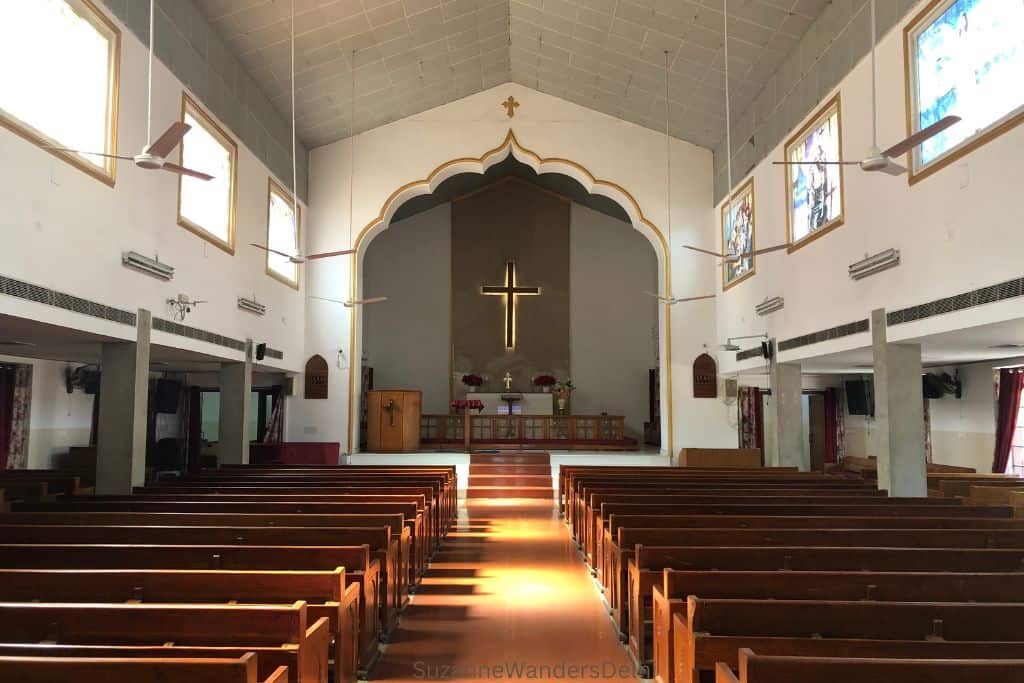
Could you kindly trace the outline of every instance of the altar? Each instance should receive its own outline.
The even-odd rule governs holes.
[[[511,404],[512,415],[553,415],[553,395],[549,393],[524,393],[509,391],[498,393],[483,393],[467,394],[466,398],[478,400],[482,402],[484,406],[480,414],[489,415],[510,415],[509,408]]]

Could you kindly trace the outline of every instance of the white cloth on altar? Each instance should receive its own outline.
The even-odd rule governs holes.
[[[513,414],[532,415],[553,415],[553,395],[549,393],[533,393],[503,392],[501,393],[467,393],[465,398],[479,400],[485,405],[482,414],[493,415],[501,415],[508,414],[508,402],[502,400],[502,396],[517,396],[521,399],[513,403]]]

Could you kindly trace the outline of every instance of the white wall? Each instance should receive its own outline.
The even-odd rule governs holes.
[[[643,424],[649,419],[648,370],[657,366],[657,302],[640,292],[657,289],[657,260],[649,242],[620,221],[573,202],[571,218],[571,373],[577,389],[573,396],[572,406],[574,413],[625,415],[626,434],[643,444]]]
[[[16,357],[0,356],[0,361],[33,366],[27,467],[31,469],[53,468],[57,466],[56,456],[67,452],[69,446],[87,446],[90,434],[94,397],[78,390],[71,394],[66,393],[64,377],[65,363]]]
[[[995,439],[995,413],[994,380],[992,365],[984,363],[959,367],[963,391],[961,400],[951,396],[930,400],[932,432],[933,462],[945,464],[974,467],[979,472],[991,472]],[[929,368],[929,372],[946,372],[953,374],[957,367]]]
[[[1021,276],[1016,246],[1022,244],[1019,227],[1024,221],[1024,204],[1008,199],[1019,195],[1020,161],[1024,152],[1024,127],[1018,127],[915,185],[909,186],[906,178],[845,168],[845,225],[787,256],[785,251],[758,258],[757,275],[719,297],[719,337],[765,332],[784,339],[868,317],[873,308],[898,309]],[[878,138],[883,148],[907,136],[902,38],[904,25],[919,11],[917,7],[880,40],[878,51]],[[865,57],[840,84],[843,152],[846,160],[862,159],[871,143],[870,61]],[[786,242],[786,223],[783,169],[771,163],[784,157],[782,144],[754,168],[757,243],[764,246]],[[890,342],[1024,315],[1024,301],[1020,298],[889,328]],[[847,264],[891,247],[901,250],[901,266],[858,282],[847,277]],[[869,335],[863,334],[781,353],[780,360],[794,360],[871,344]],[[754,306],[768,296],[784,296],[786,309],[762,319],[754,313]],[[738,187],[747,176],[733,179]]]
[[[421,389],[423,393],[423,412],[429,414],[447,414],[449,410],[449,375],[451,338],[451,204],[444,204],[399,222],[373,242],[366,256],[364,291],[375,296],[389,296],[387,304],[368,306],[364,314],[364,335],[363,356],[367,364],[374,368],[374,386],[378,389]]]
[[[657,260],[650,243],[626,223],[573,202],[570,237],[571,325],[571,377],[578,388],[573,397],[573,411],[579,414],[607,413],[626,416],[627,434],[642,442],[643,424],[648,418],[648,368],[657,367],[657,303],[640,292],[657,290]],[[376,388],[418,388],[424,392],[424,413],[448,413],[451,294],[451,206],[447,203],[394,224],[370,244],[364,265],[364,293],[390,297],[387,305],[368,306],[363,313],[363,356],[374,369]]]
[[[303,362],[304,297],[298,292],[265,275],[263,254],[247,244],[266,241],[268,169],[243,145],[238,150],[236,225],[236,254],[230,255],[176,225],[177,177],[170,173],[137,169],[131,162],[118,161],[116,185],[113,189],[58,159],[6,129],[0,128],[0,184],[9,200],[0,216],[0,233],[5,247],[0,250],[0,273],[130,311],[145,307],[158,317],[172,318],[166,300],[181,292],[210,302],[196,308],[185,323],[236,338],[267,342],[284,352],[284,361],[267,360],[283,369],[297,370]],[[122,40],[117,147],[121,153],[135,154],[146,144],[146,50],[133,34],[121,25]],[[0,312],[123,338],[135,338],[133,328],[10,297],[0,297]],[[159,62],[154,63],[153,108],[154,130],[161,130],[180,117],[183,85]],[[121,252],[130,250],[159,258],[176,268],[174,281],[166,283],[122,267]],[[154,331],[152,343],[197,350],[220,358],[241,359],[240,351]],[[238,310],[235,299],[254,296],[269,307],[263,318]]]
[[[349,182],[354,182],[352,205],[355,236],[366,226],[376,226],[378,216],[398,207],[389,197],[428,193],[449,174],[472,168],[483,171],[482,157],[490,164],[502,160],[487,153],[501,147],[511,129],[522,148],[515,156],[541,172],[566,172],[606,196],[620,196],[624,188],[636,201],[626,203],[635,227],[657,243],[654,231],[640,219],[638,211],[671,242],[671,286],[666,285],[664,254],[659,254],[659,289],[680,295],[711,293],[718,271],[712,260],[681,249],[682,243],[713,247],[711,152],[675,139],[671,144],[673,170],[671,193],[666,186],[665,140],[662,135],[516,84],[505,84],[324,147],[311,152],[310,225],[308,245],[311,251],[350,245]],[[714,302],[707,301],[674,308],[670,328],[662,333],[662,357],[671,354],[673,446],[730,446],[736,443],[735,427],[720,403],[692,399],[692,359],[717,343]],[[329,438],[347,444],[351,316],[363,313],[309,302],[306,356],[316,352],[331,360],[343,349],[346,360],[340,373],[332,366],[329,401],[293,401],[288,438],[302,440]],[[346,299],[353,284],[350,272],[340,263],[328,274],[314,270],[309,286],[323,296]],[[510,121],[499,103],[511,94],[521,104]],[[672,224],[669,230],[666,197],[672,196]],[[351,176],[354,143],[356,173]],[[667,396],[662,401],[666,416],[669,412]],[[667,310],[658,311],[663,322]]]

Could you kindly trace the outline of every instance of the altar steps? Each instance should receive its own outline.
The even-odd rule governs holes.
[[[551,486],[552,481],[550,467],[545,475],[512,473],[490,474],[477,474],[471,466],[469,477],[469,487],[484,486],[517,486],[536,487]]]
[[[470,465],[546,465],[550,466],[550,455],[545,452],[497,452],[493,453],[475,452],[470,454]]]
[[[467,498],[510,498],[551,499],[555,497],[549,454],[538,452],[526,453],[472,453],[470,457],[469,478]]]
[[[470,464],[470,476],[485,475],[535,475],[548,476],[552,473],[550,464],[529,465],[502,465],[480,464]]]

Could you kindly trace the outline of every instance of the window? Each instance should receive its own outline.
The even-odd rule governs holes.
[[[33,0],[0,3],[0,97],[0,124],[37,145],[111,154],[116,153],[116,130],[120,32],[89,0]],[[52,154],[112,186],[115,178],[115,160],[110,157],[49,149]]]
[[[1024,3],[1001,0],[933,0],[904,30],[904,40],[907,80],[908,133],[916,132],[948,115],[958,115],[963,120],[911,151],[910,182],[914,183],[949,164],[1024,120],[1024,92],[1019,83],[1024,69]]]
[[[181,165],[213,175],[214,179],[207,181],[183,175],[179,176],[178,224],[186,228],[230,253],[234,252],[235,184],[237,145],[188,95],[183,95],[182,121],[192,127],[181,142]]]
[[[785,159],[794,164],[785,166],[787,206],[787,230],[790,253],[843,224],[844,219],[843,186],[843,166],[818,163],[842,161],[841,108],[840,98],[838,94],[818,111],[785,145]]]
[[[298,254],[301,231],[301,208],[295,204],[293,196],[272,179],[269,179],[267,245],[271,249],[290,254]],[[299,281],[298,266],[287,258],[274,253],[266,252],[266,270],[267,274],[297,289]]]

